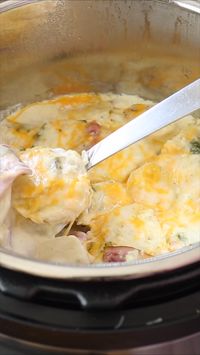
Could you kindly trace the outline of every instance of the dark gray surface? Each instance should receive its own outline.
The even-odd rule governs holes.
[[[80,351],[66,350],[58,350],[51,348],[45,350],[45,348],[40,348],[37,346],[33,350],[34,346],[30,351],[31,344],[26,343],[25,349],[23,343],[19,343],[14,340],[9,341],[9,345],[2,345],[2,339],[0,334],[0,354],[3,355],[58,355],[107,355],[200,355],[200,332],[189,337],[183,338],[173,342],[156,345],[140,348],[127,350],[113,351],[106,352],[90,351],[82,351],[80,348]]]

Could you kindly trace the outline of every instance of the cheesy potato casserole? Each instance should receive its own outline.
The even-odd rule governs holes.
[[[89,93],[60,96],[46,101],[35,103],[19,109],[0,122],[0,246],[31,258],[56,262],[85,264],[107,262],[126,262],[167,253],[200,241],[200,121],[197,117],[188,116],[161,130],[120,152],[94,167],[87,172],[81,152],[88,149],[106,136],[151,107],[154,103],[134,95],[102,94]]]

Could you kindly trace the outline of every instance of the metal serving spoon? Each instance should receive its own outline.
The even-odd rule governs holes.
[[[86,168],[89,169],[107,158],[160,129],[178,120],[200,108],[200,79],[198,79],[161,102],[151,108],[126,124],[108,136],[88,150],[84,152],[84,157],[87,162]]]

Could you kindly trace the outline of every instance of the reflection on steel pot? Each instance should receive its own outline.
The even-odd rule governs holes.
[[[1,118],[16,107],[62,94],[89,92],[106,92],[136,94],[153,101],[159,101],[200,76],[200,44],[199,40],[200,26],[199,1],[137,0],[117,1],[69,0],[44,0],[38,1],[18,0],[0,2],[1,29],[0,33],[1,93]],[[152,258],[125,263],[79,266],[40,262],[23,257],[1,248],[0,255],[0,348],[9,354],[23,354],[29,352],[34,354],[67,353],[115,354],[126,353],[135,354],[168,353],[181,354],[198,353],[200,317],[199,307],[199,264],[200,248],[198,243],[175,252]]]

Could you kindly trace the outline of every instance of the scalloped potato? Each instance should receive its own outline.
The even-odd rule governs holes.
[[[28,149],[20,154],[20,158],[32,171],[31,175],[20,176],[15,182],[13,186],[13,206],[21,215],[39,224],[43,223],[56,224],[63,223],[68,224],[72,222],[89,206],[90,202],[91,189],[89,181],[83,161],[77,152],[70,150],[66,151],[59,148],[55,149],[49,148],[38,147],[36,148]]]
[[[166,253],[200,241],[200,126],[198,117],[188,116],[161,130],[107,159],[87,172],[80,153],[94,145],[106,136],[143,112],[155,103],[136,96],[130,95],[84,93],[57,97],[46,101],[32,104],[18,110],[0,122],[0,144],[10,146],[16,156],[16,160],[23,169],[9,183],[9,190],[1,196],[0,203],[2,207],[0,213],[0,246],[37,259],[68,263],[126,262]],[[4,191],[3,183],[5,175],[5,170],[0,169],[0,191]],[[0,156],[0,168],[5,165],[6,160]]]

